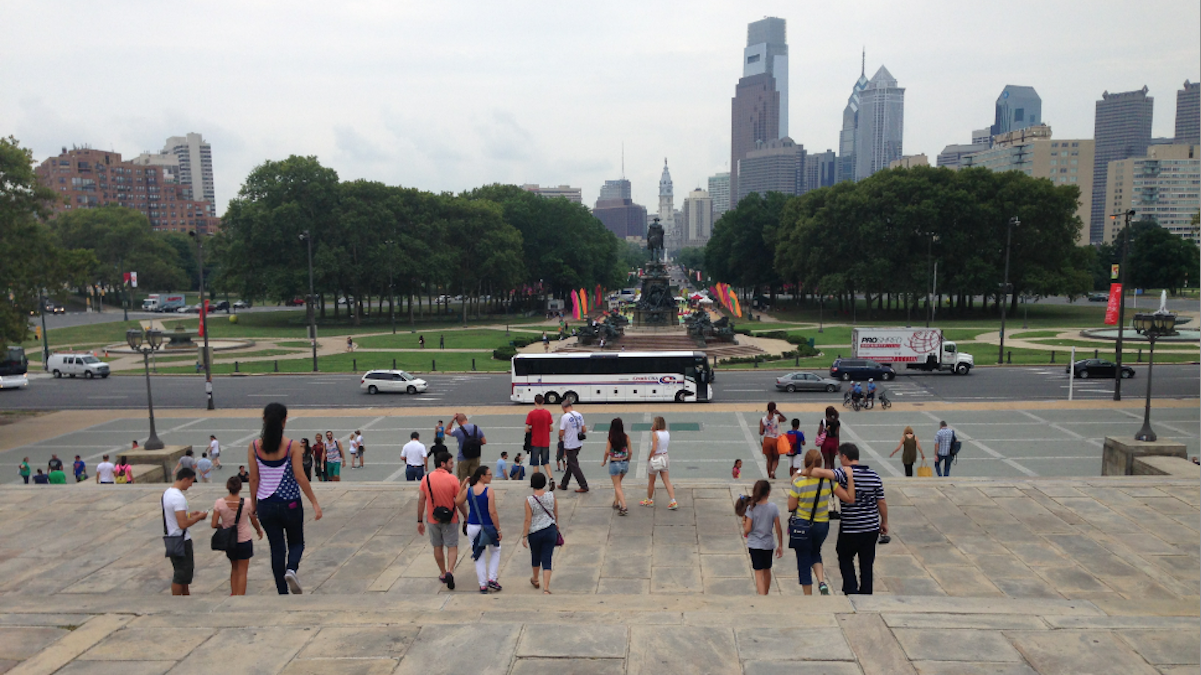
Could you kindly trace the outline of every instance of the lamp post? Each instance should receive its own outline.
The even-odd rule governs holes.
[[[200,305],[199,317],[203,330],[203,351],[202,360],[205,373],[205,391],[207,401],[206,405],[208,410],[215,410],[213,395],[209,338],[209,328],[207,324],[207,301],[205,295],[204,269],[204,261],[202,243],[202,239],[196,230],[190,230],[188,235],[196,241],[197,247]]]
[[[312,239],[309,231],[305,230],[300,235],[300,239],[306,242],[309,280],[309,292],[306,303],[309,321],[309,334],[312,350],[313,372],[318,372],[317,345],[315,318],[315,308],[314,273],[312,253]]]
[[[1136,211],[1131,209],[1123,213],[1110,215],[1112,220],[1120,215],[1124,217],[1124,223],[1123,232],[1124,242],[1121,261],[1119,269],[1119,301],[1118,334],[1116,344],[1116,362],[1113,401],[1121,401],[1121,374],[1123,358],[1125,298],[1128,261],[1130,242],[1130,222]]]
[[[824,333],[824,292],[820,288],[817,289],[819,300],[819,326],[818,333]]]
[[[1008,220],[1006,231],[1007,235],[1006,240],[1004,273],[1004,280],[1002,286],[1000,341],[998,360],[997,364],[1003,364],[1004,360],[1004,342],[1005,334],[1006,312],[1009,296],[1009,287],[1010,253],[1012,233],[1013,228],[1020,225],[1020,221],[1016,215]]]
[[[389,281],[389,312],[392,334],[396,334],[396,327],[394,311],[395,297],[393,279],[393,272],[392,265],[394,257],[390,254],[394,241],[392,240],[387,240],[383,243],[389,247],[388,267]]]
[[[1133,323],[1136,332],[1147,337],[1150,343],[1150,355],[1148,368],[1144,417],[1142,427],[1135,436],[1135,440],[1153,442],[1157,440],[1157,436],[1151,428],[1150,421],[1152,383],[1153,379],[1154,351],[1156,339],[1163,336],[1174,334],[1174,325],[1176,321],[1176,315],[1165,311],[1161,311],[1153,313],[1139,313],[1134,316]],[[1120,366],[1118,378],[1120,382]]]
[[[151,388],[149,359],[150,355],[161,347],[163,338],[162,330],[152,329],[144,331],[137,329],[129,329],[126,335],[128,344],[133,350],[141,353],[144,358],[145,373],[147,390],[150,432],[148,438],[143,447],[148,450],[158,450],[164,447],[163,442],[157,437],[154,414]]]
[[[928,260],[927,273],[930,280],[929,291],[927,295],[927,308],[926,327],[929,328],[932,320],[935,277],[932,256],[932,248],[933,244],[937,238],[937,233],[930,231],[923,231],[919,229],[914,232],[920,236],[928,238]]]

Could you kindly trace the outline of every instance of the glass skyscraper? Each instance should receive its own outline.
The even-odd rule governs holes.
[[[1089,229],[1089,241],[1093,244],[1100,244],[1104,236],[1104,224],[1110,212],[1106,209],[1104,187],[1107,183],[1109,162],[1134,157],[1145,157],[1151,140],[1151,133],[1154,98],[1147,96],[1148,89],[1145,85],[1141,90],[1110,94],[1107,90],[1096,104],[1094,139],[1095,145],[1093,183],[1098,189],[1093,190]]]
[[[1033,88],[1028,86],[1007,85],[996,100],[995,121],[991,128],[991,135],[995,136],[1033,126],[1042,124],[1041,105],[1041,98]]]
[[[865,52],[861,64],[861,75],[853,86],[852,91],[843,113],[843,122],[839,140],[839,154],[836,172],[836,178],[838,182],[855,179],[855,136],[858,125],[861,93],[868,86],[868,80],[865,76]]]
[[[903,146],[904,88],[897,87],[897,81],[885,67],[882,65],[861,93],[857,127],[855,134],[855,180],[861,180],[888,166],[890,162],[903,156]]]
[[[788,130],[788,47],[786,43],[786,23],[784,19],[769,17],[748,25],[747,42],[743,59],[743,76],[738,82],[732,104],[732,125],[730,173],[731,195],[738,194],[738,163],[761,142],[768,142],[787,136]]]

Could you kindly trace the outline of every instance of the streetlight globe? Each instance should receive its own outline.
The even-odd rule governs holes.
[[[138,329],[129,329],[126,333],[127,342],[131,348],[136,351],[140,351],[143,340],[143,332]]]
[[[162,345],[163,333],[160,329],[151,329],[146,332],[149,343],[152,349],[157,350]]]

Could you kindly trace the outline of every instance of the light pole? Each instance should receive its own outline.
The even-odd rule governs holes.
[[[393,279],[393,272],[392,265],[394,257],[391,254],[391,248],[394,243],[394,240],[387,240],[384,242],[389,248],[388,264],[389,284],[389,315],[391,324],[392,334],[396,335],[396,327],[394,311],[395,297]]]
[[[157,437],[155,423],[151,388],[149,359],[150,355],[161,347],[163,338],[163,332],[157,329],[149,329],[144,332],[139,329],[129,329],[126,335],[128,344],[133,350],[141,353],[144,358],[145,373],[147,390],[150,431],[149,436],[143,447],[148,450],[158,450],[164,447],[163,442]]]
[[[937,238],[937,233],[930,231],[923,231],[919,229],[914,232],[920,236],[928,238],[928,264],[927,268],[928,276],[930,280],[929,291],[927,295],[927,308],[926,327],[929,328],[932,320],[935,279],[932,254],[932,248],[933,244]]]
[[[1152,442],[1156,441],[1157,437],[1150,425],[1151,396],[1153,376],[1154,350],[1157,338],[1175,333],[1174,326],[1177,316],[1173,314],[1163,310],[1153,313],[1139,313],[1134,316],[1133,323],[1135,330],[1139,333],[1147,337],[1150,343],[1150,354],[1147,377],[1144,419],[1142,427],[1135,436],[1136,440]]]
[[[318,372],[317,344],[315,320],[315,308],[314,273],[312,253],[312,239],[309,231],[305,230],[300,235],[300,239],[306,242],[307,246],[307,251],[309,282],[309,292],[306,303],[308,311],[310,339],[312,350],[313,372]]]
[[[1112,220],[1121,214],[1124,218],[1123,236],[1124,242],[1121,261],[1119,269],[1119,303],[1118,332],[1116,344],[1116,362],[1113,401],[1121,401],[1121,375],[1123,356],[1125,299],[1127,272],[1130,243],[1130,222],[1136,210],[1130,209],[1123,213],[1110,215]]]
[[[49,371],[48,362],[49,356],[48,337],[45,316],[45,302],[44,289],[39,289],[39,305],[42,330],[42,344],[43,342],[42,356],[43,370]]]
[[[1000,345],[998,359],[997,363],[1001,365],[1004,361],[1004,347],[1006,312],[1009,295],[1009,287],[1010,253],[1012,233],[1013,228],[1020,225],[1020,221],[1016,215],[1008,220],[1006,231],[1006,241],[1004,275],[1004,280],[1002,286],[1001,318],[1000,337]]]
[[[824,333],[824,292],[820,288],[817,289],[819,298],[819,328],[818,333]]]
[[[209,328],[207,324],[207,300],[205,296],[204,265],[202,238],[196,230],[190,230],[189,234],[196,242],[197,246],[200,306],[199,318],[203,331],[203,353],[202,358],[205,375],[205,390],[208,410],[215,410],[213,395],[209,338]]]

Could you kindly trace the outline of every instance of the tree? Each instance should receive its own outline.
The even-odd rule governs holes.
[[[702,247],[690,247],[682,248],[676,255],[676,261],[681,265],[687,269],[700,270],[704,270],[704,263],[705,249]]]
[[[169,243],[165,233],[155,233],[146,215],[137,210],[110,204],[98,208],[78,209],[61,214],[49,224],[62,246],[75,245],[94,254],[97,264],[91,271],[87,283],[98,288],[117,289],[122,286],[124,271],[138,271],[140,286],[168,291],[188,289],[192,286],[184,267],[190,259],[191,267],[195,271],[194,249],[187,245],[183,256]]]
[[[704,263],[709,276],[737,287],[748,288],[769,287],[773,296],[782,279],[774,266],[776,245],[779,240],[778,228],[788,196],[771,191],[765,197],[753,192],[747,195],[732,210],[725,212],[714,226],[713,233],[705,248]]]
[[[1129,260],[1129,282],[1136,288],[1153,289],[1166,289],[1174,295],[1190,280],[1195,282],[1198,278],[1199,268],[1199,252],[1196,244],[1173,233],[1153,222],[1144,222],[1132,227],[1132,239]]]

